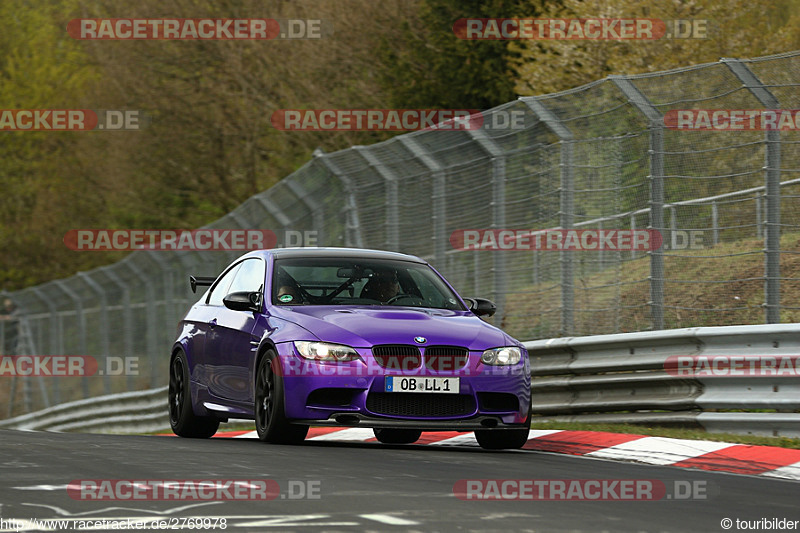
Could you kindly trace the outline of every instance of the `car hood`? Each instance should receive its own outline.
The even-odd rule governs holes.
[[[327,306],[297,306],[274,309],[274,315],[297,324],[311,332],[322,341],[343,344],[358,348],[367,348],[377,344],[417,344],[414,337],[425,337],[425,345],[449,345],[462,346],[474,351],[507,345],[512,341],[501,330],[483,321],[472,313],[436,309]]]

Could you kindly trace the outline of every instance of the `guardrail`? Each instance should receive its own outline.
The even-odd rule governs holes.
[[[94,433],[148,433],[170,428],[167,406],[167,386],[149,390],[122,393],[92,398],[62,404],[43,410],[0,421],[0,429],[64,431],[80,431]]]
[[[524,343],[531,356],[534,415],[537,421],[693,425],[715,432],[800,437],[800,379],[796,376],[767,376],[755,377],[721,376],[689,378],[672,375],[664,367],[669,356],[796,356],[800,355],[800,324],[773,325],[707,327],[532,341]],[[85,431],[99,433],[146,433],[169,428],[166,404],[166,387],[156,389],[104,396],[65,404],[0,422],[0,428],[61,431]]]
[[[733,376],[681,377],[667,372],[665,363],[670,356],[800,356],[800,324],[772,325],[707,327],[532,341],[524,343],[531,357],[534,415],[538,421],[697,425],[714,432],[800,437],[800,380],[796,371],[793,376],[769,375],[754,377]]]

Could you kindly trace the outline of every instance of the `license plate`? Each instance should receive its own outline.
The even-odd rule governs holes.
[[[429,377],[395,376],[385,376],[385,392],[414,392],[450,394],[458,394],[460,389],[459,378],[455,377]]]

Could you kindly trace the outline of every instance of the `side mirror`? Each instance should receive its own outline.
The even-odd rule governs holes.
[[[243,291],[229,294],[223,298],[223,304],[229,309],[237,311],[243,311],[262,312],[262,298],[260,292],[253,292]]]
[[[496,311],[496,305],[491,300],[480,298],[465,298],[469,305],[469,309],[477,316],[493,316]]]

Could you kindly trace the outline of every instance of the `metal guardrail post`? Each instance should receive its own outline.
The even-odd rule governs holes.
[[[650,185],[650,228],[659,231],[662,236],[666,235],[663,212],[665,199],[664,194],[664,165],[663,161],[664,145],[664,131],[665,127],[662,115],[631,81],[623,76],[609,76],[609,80],[627,97],[631,105],[647,118],[649,122],[649,133]],[[663,247],[649,252],[651,260],[650,285],[651,305],[651,320],[653,330],[659,330],[664,329],[664,268]]]
[[[765,134],[765,182],[766,204],[765,251],[765,321],[769,324],[780,324],[780,209],[781,143],[779,130],[768,130]],[[741,60],[733,58],[724,58],[719,61],[725,64],[762,105],[767,109],[780,109],[779,101]]]
[[[76,311],[76,317],[78,321],[79,349],[81,357],[87,355],[87,344],[86,340],[87,336],[86,318],[81,299],[69,288],[63,280],[56,280],[52,283],[63,292],[74,302]],[[88,376],[82,376],[82,390],[84,398],[89,398],[89,389]]]
[[[318,161],[322,164],[324,168],[343,183],[346,194],[347,219],[345,222],[345,246],[363,248],[364,244],[362,236],[355,188],[351,179],[342,172],[339,168],[321,148],[317,148],[313,153],[314,161]]]
[[[560,225],[562,229],[572,229],[574,225],[574,178],[573,174],[574,160],[574,152],[573,148],[574,136],[555,114],[542,104],[538,98],[532,97],[520,98],[531,110],[560,140]],[[563,250],[559,253],[561,265],[562,321],[561,333],[565,336],[573,335],[574,328],[574,252]]]
[[[412,136],[399,136],[399,140],[431,173],[433,181],[433,193],[432,197],[433,205],[433,241],[434,257],[438,268],[444,268],[446,248],[449,240],[446,230],[446,179],[445,168],[421,145]]]
[[[497,230],[504,229],[506,224],[506,205],[505,196],[506,174],[506,159],[505,154],[498,144],[483,131],[468,129],[465,131],[492,157],[492,227]],[[502,327],[505,315],[505,302],[508,289],[507,257],[506,252],[500,250],[492,252],[493,267],[494,297],[497,308],[495,315],[495,324]]]
[[[376,156],[369,151],[369,149],[363,146],[354,146],[353,148],[357,154],[361,156],[381,177],[385,181],[386,191],[385,197],[386,203],[386,220],[385,243],[386,249],[394,251],[399,251],[400,247],[399,228],[399,202],[398,181],[396,176],[393,172],[380,162]]]

